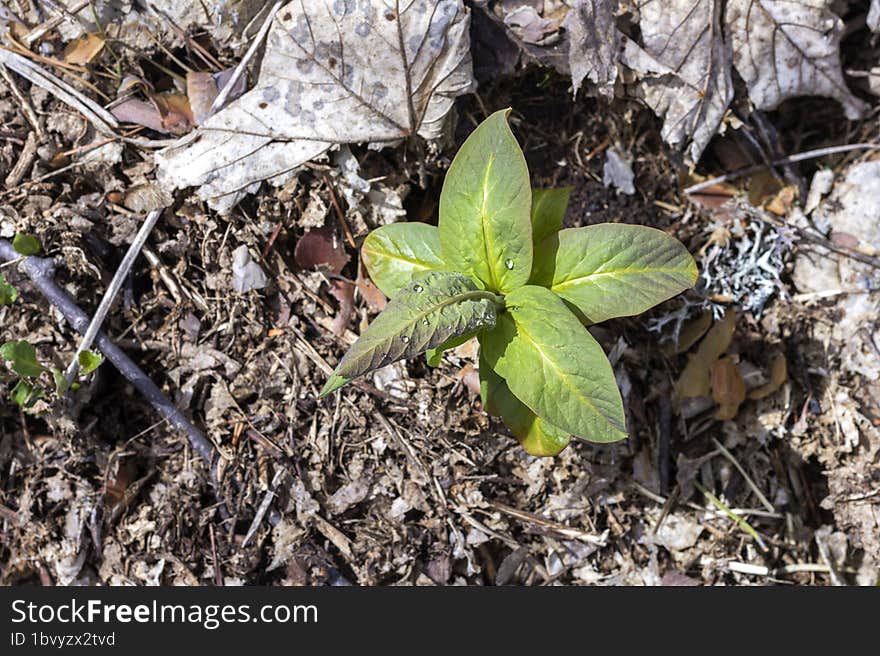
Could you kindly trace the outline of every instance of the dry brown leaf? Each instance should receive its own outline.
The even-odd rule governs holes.
[[[351,257],[346,253],[344,246],[335,229],[329,226],[319,227],[305,233],[298,241],[294,250],[294,257],[297,264],[304,269],[312,269],[321,268],[336,274],[340,273]]]
[[[740,371],[734,359],[728,356],[715,361],[712,365],[710,371],[710,378],[713,398],[720,405],[714,416],[720,420],[729,420],[735,417],[740,406],[746,397],[746,386]]]
[[[729,308],[724,317],[710,329],[694,354],[690,357],[686,366],[676,384],[676,391],[681,398],[704,396],[710,394],[710,370],[712,366],[724,353],[731,343],[735,329],[736,321],[736,313]]]
[[[784,383],[787,379],[787,361],[783,353],[777,353],[774,357],[771,364],[771,373],[769,382],[752,390],[749,394],[749,398],[755,400],[765,398],[776,392]]]
[[[359,270],[358,278],[355,282],[359,292],[366,302],[370,310],[374,312],[380,312],[385,308],[387,301],[385,296],[373,283],[368,277],[364,277]]]
[[[354,284],[346,280],[335,279],[330,282],[329,289],[331,295],[339,301],[339,308],[331,323],[331,331],[338,336],[344,333],[348,325],[352,315],[354,307]]]
[[[161,116],[161,123],[164,131],[171,134],[180,135],[187,133],[196,125],[187,95],[174,92],[151,96],[151,100],[155,103]]]
[[[91,62],[101,51],[105,44],[104,38],[98,34],[88,34],[73,40],[68,44],[64,51],[64,61],[69,64],[78,65],[85,65]]]
[[[710,311],[706,310],[697,317],[684,324],[681,329],[676,340],[664,344],[662,351],[665,356],[669,357],[686,352],[702,337],[710,327],[712,323],[712,315]]]
[[[208,72],[188,71],[186,77],[186,88],[195,123],[200,126],[208,117],[210,110],[214,101],[220,93],[212,73]]]
[[[796,186],[790,185],[781,189],[766,206],[767,210],[778,216],[785,216],[796,200],[798,191]]]

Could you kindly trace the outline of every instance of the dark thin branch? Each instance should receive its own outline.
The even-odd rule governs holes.
[[[94,342],[99,350],[119,371],[151,404],[168,423],[185,434],[192,447],[201,457],[209,467],[213,483],[217,485],[215,473],[216,449],[201,431],[193,425],[144,372],[117,346],[102,332],[98,332]],[[53,260],[48,258],[29,257],[23,258],[22,269],[48,301],[57,308],[77,332],[84,334],[90,323],[90,318],[54,280],[55,266]],[[7,261],[22,259],[7,240],[0,240],[0,259]]]

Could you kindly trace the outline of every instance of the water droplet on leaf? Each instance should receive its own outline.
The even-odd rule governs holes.
[[[508,258],[503,262],[505,266],[508,270],[512,270],[514,267],[514,263],[512,259]]]
[[[401,341],[405,342],[403,343],[408,343],[409,341],[409,337],[405,335],[404,335],[402,336],[401,337]]]
[[[421,285],[417,284],[413,286],[413,291],[417,293],[421,293],[422,292],[424,288]]]
[[[430,322],[428,318],[424,318],[422,321],[423,325],[428,326],[430,325]]]

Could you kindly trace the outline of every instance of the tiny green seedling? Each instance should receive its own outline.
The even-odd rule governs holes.
[[[362,258],[373,282],[392,300],[344,356],[320,394],[326,396],[354,378],[398,360],[427,351],[429,364],[436,364],[444,351],[476,335],[481,347],[479,370],[483,405],[488,413],[501,417],[528,453],[541,456],[557,455],[573,436],[596,442],[613,442],[627,437],[623,404],[609,360],[585,326],[618,317],[638,314],[694,285],[697,275],[695,261],[679,241],[659,230],[638,225],[604,224],[561,230],[570,189],[532,189],[524,156],[507,123],[508,109],[491,114],[465,141],[449,169],[441,192],[438,227],[420,223],[393,223],[371,232],[362,246]]]
[[[79,382],[68,385],[63,373],[58,367],[48,368],[39,362],[35,346],[26,341],[19,340],[0,343],[0,360],[6,361],[13,372],[21,376],[10,392],[10,398],[23,408],[30,408],[38,400],[45,397],[47,391],[38,381],[44,373],[50,373],[54,382],[56,393],[63,394],[69,389],[79,389]],[[94,372],[103,361],[103,356],[87,349],[78,354],[78,361],[80,365],[79,374],[84,377]]]

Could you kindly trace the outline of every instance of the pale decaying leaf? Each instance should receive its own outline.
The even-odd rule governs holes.
[[[297,167],[339,143],[391,143],[416,134],[428,139],[439,138],[455,97],[472,89],[473,82],[468,30],[469,13],[460,0],[413,0],[407,3],[306,0],[296,0],[279,9],[269,33],[259,78],[254,88],[208,120],[194,133],[156,156],[161,180],[172,188],[199,186],[199,195],[217,209],[228,210],[245,192],[254,191],[263,179],[280,186],[290,180]]]
[[[614,84],[617,77],[617,63],[621,40],[621,36],[615,26],[615,20],[613,12],[615,3],[608,0],[575,0],[562,25],[568,32],[570,44],[569,49],[569,66],[571,71],[574,93],[576,93],[585,78],[597,86],[599,92],[606,97],[612,97],[614,92]]]
[[[564,24],[569,33],[569,60],[575,92],[587,78],[604,95],[612,97],[618,62],[633,70],[646,103],[663,119],[662,136],[669,144],[685,149],[692,160],[696,161],[718,128],[733,97],[732,68],[744,79],[751,100],[758,109],[773,110],[786,99],[804,95],[826,96],[840,102],[848,119],[861,118],[868,107],[848,90],[842,74],[839,49],[844,27],[840,18],[831,11],[832,0],[643,0],[625,19],[638,24],[641,40],[637,43],[618,32],[617,19],[627,12],[627,4],[613,0],[573,0]],[[876,31],[880,25],[880,0],[872,0],[867,24]]]
[[[847,117],[852,120],[861,118],[868,106],[852,94],[845,84],[841,67],[839,48],[844,29],[843,22],[830,10],[831,0],[729,0],[726,19],[736,68],[748,86],[750,98],[759,109],[774,109],[787,98],[804,95],[823,96],[839,100]]]
[[[627,40],[623,53],[624,63],[642,76],[641,89],[647,103],[664,121],[661,134],[670,145],[685,147],[693,160],[697,160],[716,131],[733,96],[729,53],[722,36],[720,10],[716,3],[705,0],[652,0],[640,6],[643,47]]]

